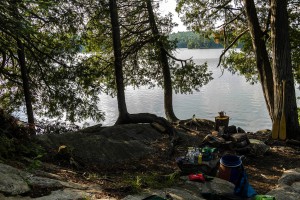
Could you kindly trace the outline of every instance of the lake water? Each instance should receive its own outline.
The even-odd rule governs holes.
[[[217,116],[219,111],[225,111],[230,118],[229,124],[242,128],[246,131],[256,131],[262,129],[271,129],[271,122],[268,113],[260,84],[252,85],[246,82],[245,78],[237,75],[233,75],[226,70],[222,76],[221,69],[216,67],[218,63],[219,56],[223,49],[177,49],[176,53],[178,58],[185,59],[193,57],[194,63],[201,64],[207,61],[209,66],[209,70],[213,72],[214,79],[206,85],[201,88],[199,92],[187,95],[183,94],[173,94],[173,105],[176,116],[180,119],[189,119],[195,114],[197,118],[202,118],[214,121],[214,117]],[[128,113],[152,113],[164,117],[163,96],[163,91],[159,88],[149,89],[144,87],[136,90],[128,86],[125,91]],[[90,125],[94,125],[100,123],[104,125],[113,125],[118,117],[117,99],[106,95],[100,95],[100,101],[98,105],[101,110],[105,112],[106,121],[101,122],[97,122],[89,120],[84,121]],[[19,112],[14,114],[22,120],[26,122],[26,116],[23,112]],[[296,91],[297,96],[300,96],[299,90]],[[83,125],[84,122],[79,124]]]
[[[246,82],[245,78],[241,76],[235,75],[225,71],[223,76],[220,68],[216,68],[222,49],[197,49],[193,50],[185,49],[178,49],[176,55],[181,59],[193,57],[195,63],[200,64],[207,61],[209,66],[209,70],[213,72],[214,79],[206,85],[200,89],[200,92],[195,92],[191,95],[177,94],[173,94],[173,105],[176,116],[181,119],[191,118],[195,114],[197,118],[203,118],[213,120],[217,116],[219,111],[225,111],[230,117],[229,125],[235,125],[242,128],[246,131],[255,131],[261,129],[271,129],[271,122],[268,113],[260,84],[252,85]],[[126,88],[125,92],[128,111],[130,113],[150,112],[164,117],[163,98],[163,91],[158,88],[151,89],[143,88],[138,89]],[[113,125],[118,116],[117,103],[116,99],[105,95],[101,95],[99,107],[106,113],[106,120],[101,124],[106,125]],[[89,121],[90,126],[96,122]]]

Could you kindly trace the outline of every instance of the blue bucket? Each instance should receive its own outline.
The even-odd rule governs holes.
[[[222,157],[221,156],[219,169],[218,176],[220,178],[229,181],[236,185],[237,183],[242,170],[242,162],[241,158],[235,155],[226,155]]]

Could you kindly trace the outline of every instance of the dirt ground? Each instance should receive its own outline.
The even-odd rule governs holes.
[[[167,157],[169,139],[167,136],[156,142],[151,145],[156,147],[158,150],[156,154],[150,155],[143,159],[134,162],[121,164],[113,166],[107,169],[93,169],[77,170],[70,168],[54,168],[44,167],[44,170],[50,171],[75,182],[89,184],[99,184],[103,189],[102,197],[113,197],[120,199],[131,193],[137,192],[138,189],[153,187],[141,178],[148,175],[162,178],[179,171],[179,169],[175,161],[176,157],[184,155],[188,146],[193,146],[200,145],[204,137],[212,132],[212,124],[201,123],[199,127],[186,126],[186,128],[177,126],[178,130],[186,132],[193,139],[186,141],[179,141],[175,147],[172,157]],[[270,150],[262,156],[256,157],[245,155],[245,159],[242,161],[247,173],[250,183],[258,194],[264,194],[276,187],[278,179],[280,178],[284,170],[300,167],[300,146],[289,145],[285,142],[274,141],[270,139],[270,132],[258,134],[249,134],[249,138],[258,139],[263,141],[270,146]]]
[[[247,171],[249,178],[250,183],[256,190],[259,194],[264,194],[276,187],[278,179],[282,176],[282,173],[286,170],[300,167],[300,150],[299,146],[288,145],[284,142],[278,143],[280,142],[274,142],[270,144],[270,149],[264,156],[260,157],[248,157],[243,163]]]

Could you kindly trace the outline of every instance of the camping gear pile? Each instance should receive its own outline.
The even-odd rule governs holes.
[[[219,161],[217,149],[215,148],[211,148],[207,146],[206,146],[202,148],[193,147],[189,147],[186,155],[178,158],[176,160],[178,166],[181,170],[183,174],[189,174],[194,173],[200,171],[208,175],[213,175],[215,169]]]
[[[217,177],[233,183],[235,186],[233,193],[239,198],[245,199],[249,198],[262,199],[275,199],[274,197],[262,195],[258,195],[249,183],[247,174],[242,162],[243,156],[255,152],[261,155],[268,150],[262,148],[260,143],[256,142],[255,145],[251,145],[249,138],[243,129],[232,126],[228,126],[229,117],[224,115],[221,111],[220,116],[216,117],[216,125],[214,131],[206,136],[199,147],[188,147],[185,155],[176,159],[177,164],[183,174],[188,175],[189,181],[198,181],[203,182],[211,180],[213,177]],[[258,147],[259,151],[252,147]]]
[[[185,156],[177,159],[177,163],[183,174],[188,175],[189,181],[198,181],[203,182],[211,180],[211,178],[216,177],[226,180],[233,183],[235,185],[234,194],[240,197],[245,198],[254,197],[256,193],[249,183],[247,175],[242,163],[242,156],[239,156],[230,154],[226,154],[220,157],[219,158],[220,152],[217,151],[217,148],[206,146],[202,148],[193,147],[189,147]]]
[[[217,132],[219,131],[214,131],[210,134],[207,135],[202,142],[202,144],[219,148],[226,150],[233,150],[237,152],[245,153],[251,150],[249,146],[250,142],[247,135],[244,130],[238,127],[237,129],[235,126],[228,126],[230,127],[226,127],[224,130]]]

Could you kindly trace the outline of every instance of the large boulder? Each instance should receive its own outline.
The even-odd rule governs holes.
[[[234,196],[234,187],[236,187],[232,183],[222,179],[214,177],[213,180],[210,181],[200,182],[189,181],[187,177],[180,177],[184,180],[186,180],[185,184],[182,187],[188,190],[192,190],[192,191],[204,194],[214,194],[219,196],[220,197],[227,197],[228,195],[233,196]]]
[[[225,180],[217,178],[212,178],[214,179],[210,181],[200,182],[189,181],[187,176],[182,176],[181,179],[184,182],[178,187],[165,188],[160,190],[148,190],[140,194],[136,195],[130,195],[121,200],[141,200],[152,195],[156,195],[164,198],[169,195],[172,199],[177,200],[181,200],[185,199],[192,200],[217,199],[241,199],[234,195],[234,185],[231,183]]]
[[[295,168],[297,169],[293,169],[285,171],[282,176],[278,181],[278,187],[273,190],[272,190],[266,194],[274,196],[276,199],[277,200],[291,200],[300,199],[300,168]]]
[[[126,124],[124,125],[120,125],[109,127],[94,126],[80,131],[62,134],[55,134],[41,135],[37,137],[38,141],[51,152],[58,152],[59,147],[63,145],[69,147],[72,157],[84,164],[93,165],[106,165],[108,166],[112,164],[141,158],[154,152],[156,150],[149,145],[162,137],[161,133],[156,130],[149,124]]]
[[[7,165],[3,164],[0,163],[0,193],[15,195],[23,194],[29,192],[30,190],[29,186],[28,185],[25,180],[25,176],[26,178],[29,174],[20,170]]]
[[[171,198],[171,199],[176,200],[205,200],[199,193],[195,193],[191,191],[186,190],[182,188],[174,187],[170,188],[166,188],[161,190],[149,190],[146,192],[140,194],[134,195],[129,195],[122,199],[123,200],[142,200],[153,195],[156,195],[162,198],[172,197]]]

